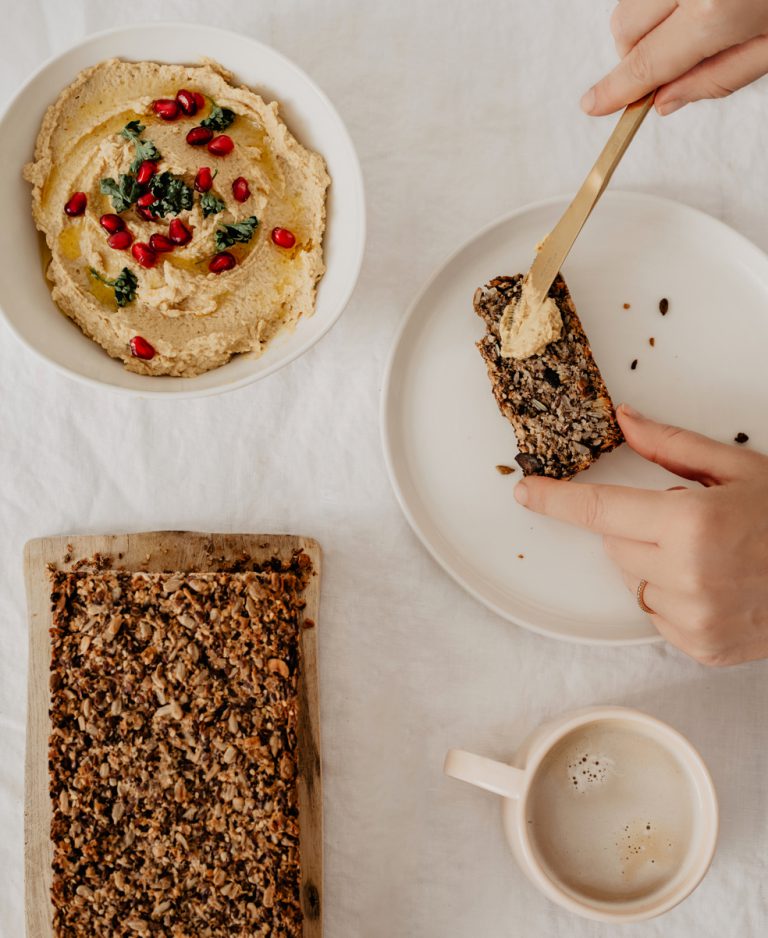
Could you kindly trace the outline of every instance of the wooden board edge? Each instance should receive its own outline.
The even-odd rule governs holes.
[[[27,938],[53,938],[50,893],[52,882],[52,847],[50,839],[51,812],[48,771],[50,634],[50,590],[47,572],[48,563],[60,564],[71,544],[73,560],[93,555],[95,544],[110,539],[125,550],[115,566],[128,568],[128,557],[132,548],[141,552],[157,538],[166,538],[175,542],[220,545],[226,540],[261,541],[279,540],[285,548],[303,549],[312,559],[313,574],[305,591],[305,617],[315,621],[315,627],[301,630],[300,639],[304,666],[299,688],[300,721],[298,727],[300,838],[302,862],[301,902],[304,915],[303,938],[322,938],[324,888],[322,766],[318,680],[317,628],[319,610],[322,552],[319,542],[313,538],[295,535],[212,533],[176,530],[105,535],[62,535],[32,539],[23,547],[29,626],[28,704],[25,770],[25,913]],[[40,815],[45,819],[45,837],[34,837],[32,827]],[[142,569],[145,564],[130,564],[130,569]],[[263,557],[274,554],[274,550],[264,549]],[[34,732],[40,724],[44,732]],[[251,550],[260,545],[249,544]],[[41,909],[49,910],[47,917]]]
[[[324,836],[322,770],[322,746],[320,723],[318,640],[317,634],[320,610],[320,592],[322,557],[320,545],[312,539],[302,539],[302,549],[309,555],[313,565],[313,574],[305,592],[306,606],[300,635],[303,677],[299,685],[299,725],[297,730],[299,766],[298,789],[300,820],[300,845],[302,861],[301,903],[304,916],[303,938],[323,938],[324,864],[323,848]],[[315,624],[309,628],[305,627],[307,618]],[[311,823],[309,830],[304,820],[309,818]]]
[[[146,532],[130,532],[102,535],[95,534],[59,535],[34,539],[25,544],[25,553],[30,550],[38,550],[45,563],[55,563],[60,566],[70,544],[73,561],[85,558],[97,552],[104,554],[106,549],[98,546],[108,541],[112,543],[113,565],[116,569],[126,568],[151,572],[171,569],[169,565],[163,566],[162,556],[152,552],[156,546],[153,542],[161,538],[178,548],[189,547],[220,549],[226,541],[242,542],[242,549],[252,551],[254,557],[265,557],[274,552],[268,541],[282,542],[283,547],[303,548],[309,553],[317,551],[319,563],[320,546],[314,538],[297,535],[274,533],[220,532],[209,532],[174,530],[158,530]]]
[[[48,755],[50,640],[50,591],[44,554],[44,538],[27,542],[24,549],[25,582],[28,610],[28,647],[27,714],[24,787],[25,803],[24,836],[24,858],[25,925],[27,938],[51,938],[53,930],[50,899],[53,851],[49,834],[52,815],[49,792]]]

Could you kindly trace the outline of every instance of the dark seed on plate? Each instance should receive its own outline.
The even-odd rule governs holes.
[[[524,559],[524,554],[521,553],[517,555],[518,560],[519,559]]]
[[[662,316],[666,315],[668,311],[669,307],[669,302],[667,298],[662,298],[659,303],[659,310]]]
[[[498,472],[503,475],[507,475],[511,474],[515,472],[514,468],[504,464],[500,464],[495,467]]]
[[[740,432],[735,436],[734,441],[738,444],[744,444],[749,441],[749,437],[746,433]]]
[[[519,453],[515,458],[516,462],[519,464],[525,475],[532,475],[541,474],[544,467],[543,463],[536,455],[528,453]]]
[[[630,309],[632,304],[624,302],[623,307],[626,310]]]
[[[650,337],[648,341],[650,346],[653,347],[655,346],[655,339],[654,337]]]
[[[630,366],[631,370],[635,370],[636,369],[638,364],[638,360],[634,359],[631,364]]]

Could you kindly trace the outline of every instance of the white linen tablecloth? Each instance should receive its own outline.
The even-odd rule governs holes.
[[[442,776],[443,753],[454,744],[496,757],[508,756],[531,727],[554,712],[601,701],[635,705],[674,724],[700,748],[713,773],[723,808],[721,840],[712,870],[695,895],[661,919],[626,930],[643,937],[756,936],[767,934],[768,824],[768,670],[762,662],[723,671],[708,671],[665,645],[618,649],[577,647],[537,637],[496,617],[462,592],[425,553],[401,515],[385,475],[377,426],[382,368],[395,331],[415,291],[454,247],[498,214],[538,199],[575,190],[609,132],[610,123],[581,116],[579,94],[615,59],[608,28],[611,0],[466,0],[396,0],[387,4],[351,0],[66,2],[51,0],[12,4],[4,0],[0,98],[6,100],[41,62],[95,30],[152,19],[197,21],[235,29],[274,46],[305,68],[336,103],[358,147],[367,183],[369,242],[360,284],[342,320],[316,348],[282,372],[240,392],[189,402],[140,401],[95,391],[60,376],[23,349],[4,326],[0,338],[0,936],[23,936],[23,789],[27,640],[21,557],[26,539],[46,534],[178,529],[290,532],[318,537],[325,551],[320,650],[326,841],[325,920],[327,938],[503,938],[507,936],[605,936],[615,929],[575,918],[549,903],[525,881],[504,845],[498,799]],[[719,216],[767,249],[768,90],[763,83],[727,101],[697,105],[664,121],[649,117],[614,184],[677,198]]]

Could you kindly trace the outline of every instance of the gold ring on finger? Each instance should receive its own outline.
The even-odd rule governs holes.
[[[637,587],[636,596],[637,602],[640,608],[644,613],[653,615],[655,611],[646,604],[644,597],[645,590],[648,584],[647,579],[641,579]]]

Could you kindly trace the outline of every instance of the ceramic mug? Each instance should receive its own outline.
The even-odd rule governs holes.
[[[621,923],[645,920],[667,911],[684,899],[698,886],[708,869],[715,850],[718,828],[718,807],[713,783],[703,760],[687,739],[666,724],[642,712],[622,707],[609,706],[588,708],[564,714],[538,727],[517,750],[513,766],[460,750],[450,750],[445,759],[444,773],[502,796],[504,829],[513,853],[524,873],[547,897],[572,912],[595,920]],[[684,856],[674,874],[647,894],[599,895],[576,887],[546,860],[534,838],[535,829],[529,815],[537,801],[561,789],[544,788],[546,775],[539,771],[548,754],[556,753],[586,732],[597,731],[605,733],[607,728],[614,733],[630,731],[627,739],[642,739],[641,746],[658,744],[685,778],[686,814],[691,820]],[[650,855],[641,836],[634,853],[647,863]],[[591,810],[602,810],[600,800],[592,802]],[[579,822],[578,809],[568,808]],[[568,776],[563,797],[570,792]]]

